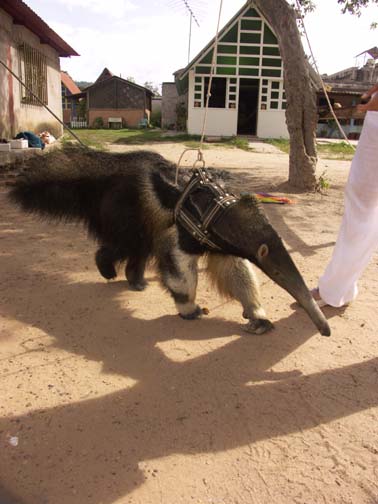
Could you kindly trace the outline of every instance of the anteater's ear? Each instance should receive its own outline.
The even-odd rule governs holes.
[[[269,249],[268,245],[264,243],[265,244],[260,245],[260,246],[257,252],[257,256],[258,260],[262,260],[266,257],[267,257],[269,253]]]
[[[240,196],[240,201],[245,208],[260,208],[259,202],[255,196],[253,194],[249,193],[241,193]]]

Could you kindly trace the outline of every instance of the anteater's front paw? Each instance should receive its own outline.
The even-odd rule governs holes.
[[[275,327],[273,325],[269,320],[265,319],[254,319],[244,326],[244,330],[249,333],[254,334],[260,335],[270,331]]]
[[[186,320],[194,320],[200,318],[203,314],[207,314],[208,312],[204,311],[207,309],[203,309],[197,305],[194,311],[190,313],[187,314],[179,313],[180,317]]]

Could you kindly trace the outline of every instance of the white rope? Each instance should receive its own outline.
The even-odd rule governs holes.
[[[201,149],[203,144],[206,126],[207,120],[207,116],[209,105],[209,100],[211,96],[211,87],[215,68],[216,64],[217,53],[218,43],[218,39],[220,23],[221,14],[222,10],[223,0],[220,0],[220,4],[218,18],[217,26],[214,45],[213,53],[212,62],[210,70],[210,74],[207,92],[204,117],[201,136],[200,145],[199,149]]]
[[[303,16],[301,12],[301,7],[298,0],[296,0],[297,7],[301,22],[304,32],[306,39],[316,71],[321,82],[322,88],[330,111],[343,137],[352,149],[355,150],[355,146],[350,142],[335,113],[331,103],[329,97],[325,84],[320,74],[318,66],[316,62],[312,48],[305,25]]]
[[[178,174],[180,166],[180,163],[185,152],[192,150],[197,151],[198,155],[196,160],[193,166],[193,168],[196,166],[197,162],[201,162],[205,168],[205,163],[202,148],[204,140],[206,126],[207,120],[207,116],[209,105],[209,100],[211,96],[211,88],[214,71],[216,64],[217,53],[218,41],[220,22],[222,10],[223,0],[220,0],[218,19],[215,38],[214,41],[214,45],[212,61],[210,71],[209,81],[207,91],[206,99],[204,116],[199,147],[195,149],[185,149],[180,157],[176,168],[175,185],[178,186]]]

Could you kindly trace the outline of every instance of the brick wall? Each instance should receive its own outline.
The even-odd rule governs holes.
[[[148,113],[149,116],[149,111],[145,111],[141,109],[137,110],[117,109],[90,109],[88,112],[88,125],[91,127],[94,121],[97,117],[102,117],[105,127],[109,126],[108,125],[108,119],[111,117],[121,117],[124,123],[124,127],[137,127],[139,123]]]

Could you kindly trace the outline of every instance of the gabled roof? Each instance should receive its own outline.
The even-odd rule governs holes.
[[[0,0],[0,7],[12,17],[15,24],[19,24],[24,26],[39,37],[41,43],[49,45],[56,50],[61,57],[78,56],[80,55],[71,47],[54,31],[29,7],[21,0]]]
[[[96,81],[91,85],[87,87],[82,92],[86,92],[91,89],[98,86],[111,79],[115,79],[122,82],[126,83],[131,86],[143,90],[148,94],[149,94],[154,97],[154,93],[147,88],[130,81],[114,75],[105,67],[104,69]]]
[[[208,51],[215,42],[215,36],[188,64],[186,67],[181,70],[179,70],[174,73],[175,77],[181,80],[186,76],[190,68]],[[223,35],[233,23],[243,12],[246,8],[251,6],[250,0],[248,0],[231,19],[227,23],[218,33],[218,39],[220,39]]]
[[[378,47],[374,46],[376,47],[374,47],[359,54],[356,57],[360,56],[364,54],[368,54],[375,60],[377,60],[378,58]]]
[[[95,82],[96,83],[100,82],[107,79],[114,76],[113,75],[113,74],[105,67],[101,74],[100,75]]]
[[[188,64],[185,68],[178,70],[173,74],[176,82],[176,87],[179,81],[183,80],[187,75],[190,69],[201,57],[207,53],[210,48],[214,45],[215,41],[215,36]],[[252,7],[259,12],[259,9],[255,6],[251,0],[247,0],[246,2],[239,10],[227,23],[218,33],[218,39],[219,41],[222,37],[239,17],[242,15],[245,10]],[[311,82],[314,87],[320,87],[321,83],[320,78],[318,74],[307,59],[307,64],[309,72]],[[268,24],[264,16],[260,14],[267,24]],[[272,32],[273,30],[271,26]]]
[[[61,80],[64,86],[68,89],[71,94],[74,94],[81,93],[80,89],[72,79],[68,73],[64,71],[61,71]]]

